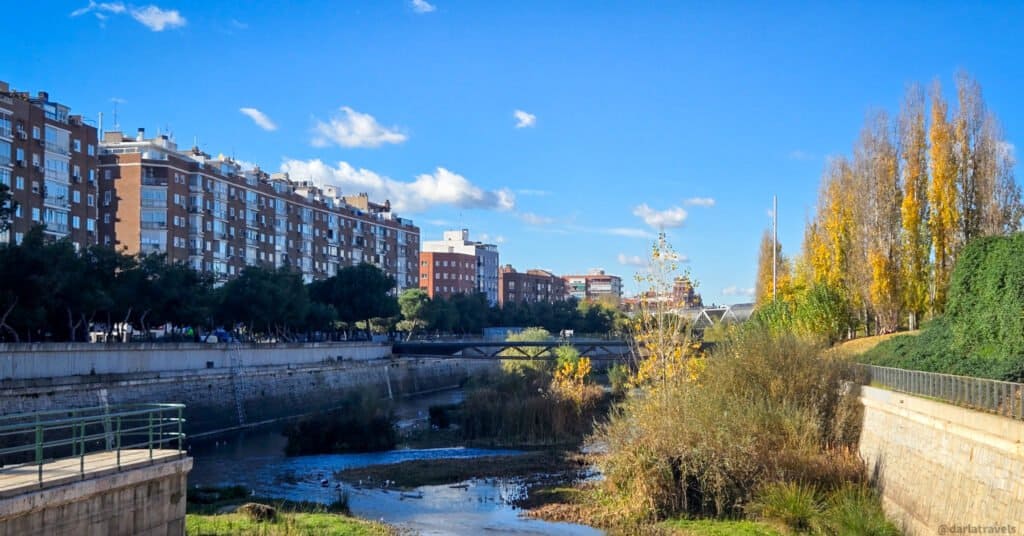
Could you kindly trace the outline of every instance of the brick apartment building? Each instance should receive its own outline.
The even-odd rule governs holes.
[[[501,266],[499,277],[499,303],[502,307],[507,303],[537,303],[542,302],[553,303],[567,299],[565,280],[545,270],[533,269],[523,272],[518,272],[510,265]]]
[[[489,304],[493,306],[498,303],[499,285],[499,253],[496,245],[469,240],[469,231],[466,229],[445,231],[442,240],[434,241],[423,241],[422,246],[422,253],[456,253],[473,256],[475,260],[475,273],[474,280],[476,284],[475,292],[484,293]]]
[[[20,242],[28,230],[39,224],[46,224],[45,234],[56,239],[67,238],[78,248],[97,243],[98,197],[97,176],[97,128],[85,123],[80,115],[71,115],[68,107],[50,100],[47,92],[38,92],[34,98],[29,93],[12,90],[7,82],[0,82],[0,182],[8,187],[17,206],[9,231],[0,236],[0,242]]]
[[[340,268],[365,262],[373,264],[395,278],[399,290],[418,285],[419,230],[411,221],[395,216],[387,202],[381,205],[370,202],[365,194],[343,197],[332,187],[319,187],[307,181],[294,180],[285,174],[269,174],[257,168],[246,170],[229,158],[219,156],[215,158],[195,147],[181,152],[168,136],[145,137],[143,128],[132,138],[118,132],[106,132],[100,146],[99,182],[100,228],[101,241],[127,253],[165,253],[170,260],[185,262],[197,270],[213,272],[220,281],[238,274],[245,265],[288,266],[301,272],[306,282],[333,276]]]
[[[585,275],[569,275],[563,276],[568,294],[581,301],[586,300],[607,300],[617,304],[622,298],[622,279],[618,276],[607,274],[602,270],[594,270]]]
[[[477,259],[475,255],[452,252],[438,252],[422,251],[420,255],[420,288],[426,291],[430,298],[440,297],[448,298],[456,294],[473,294],[478,292],[477,277]]]

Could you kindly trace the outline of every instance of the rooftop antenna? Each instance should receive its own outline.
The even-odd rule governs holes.
[[[121,131],[118,119],[118,106],[121,100],[116,98],[112,99],[114,104],[113,111],[113,119],[114,127],[115,131]]]

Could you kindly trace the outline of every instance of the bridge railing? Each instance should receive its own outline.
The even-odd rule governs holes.
[[[988,379],[870,365],[861,365],[867,374],[867,383],[896,391],[935,399],[953,404],[1017,419],[1024,419],[1024,384]]]
[[[26,466],[36,465],[38,482],[42,485],[45,465],[56,461],[78,458],[78,475],[85,476],[87,456],[101,452],[114,452],[114,467],[120,471],[122,463],[122,451],[148,449],[148,459],[153,462],[154,450],[177,450],[179,454],[184,453],[184,404],[135,404],[46,411],[0,416],[0,480],[8,473],[23,473]]]

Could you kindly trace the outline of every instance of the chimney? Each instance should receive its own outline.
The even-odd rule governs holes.
[[[136,141],[140,141],[138,142],[144,141],[145,129],[140,127],[137,131]]]
[[[43,102],[49,102],[48,93],[43,91],[38,91],[37,95],[37,99]]]

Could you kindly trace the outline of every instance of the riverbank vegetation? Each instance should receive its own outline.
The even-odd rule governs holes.
[[[200,488],[189,490],[185,532],[190,536],[225,536],[242,535],[265,536],[305,536],[309,535],[338,536],[390,536],[398,533],[389,526],[352,517],[344,500],[329,505],[250,497],[247,491],[240,487]]]
[[[587,471],[589,464],[585,457],[575,452],[559,451],[534,451],[515,455],[444,459],[418,460],[348,469],[335,473],[336,477],[347,482],[362,482],[369,487],[389,480],[392,486],[408,490],[420,486],[456,483],[476,478],[520,478],[542,475],[548,480],[563,481],[574,481]]]
[[[394,426],[395,419],[391,403],[372,391],[365,390],[350,392],[336,409],[301,418],[285,429],[283,433],[287,438],[286,454],[290,456],[300,455],[357,452],[373,452],[393,449],[397,443],[398,436]]]
[[[570,345],[556,349],[556,359],[504,359],[499,371],[471,379],[465,386],[466,393],[464,403],[456,409],[436,407],[431,409],[431,422],[436,425],[455,424],[460,437],[466,443],[475,445],[520,447],[575,447],[592,431],[594,424],[607,410],[610,398],[603,388],[593,383],[590,359],[580,355]],[[551,341],[551,334],[542,328],[531,328],[509,336],[509,342]],[[512,355],[523,355],[512,349],[503,351]]]

